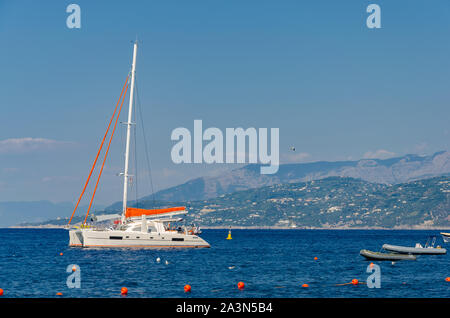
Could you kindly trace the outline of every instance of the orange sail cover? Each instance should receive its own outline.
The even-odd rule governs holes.
[[[182,211],[186,209],[185,207],[176,207],[160,209],[141,209],[137,208],[127,207],[126,210],[126,215],[125,213],[126,218],[133,217],[138,217],[144,215],[151,215],[162,214],[171,212]]]

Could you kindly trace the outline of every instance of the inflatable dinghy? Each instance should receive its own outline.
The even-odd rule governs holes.
[[[442,232],[443,233],[439,233],[441,234],[443,239],[445,243],[449,243],[450,241],[450,233],[446,233]]]
[[[400,253],[405,254],[428,255],[441,255],[446,254],[446,250],[445,248],[435,247],[437,248],[431,247],[421,247],[419,243],[419,247],[409,247],[392,245],[388,244],[384,244],[382,247],[386,250],[392,252]]]
[[[416,256],[410,254],[388,253],[375,252],[364,249],[360,251],[360,255],[364,257],[369,260],[390,261],[411,260],[416,260]]]

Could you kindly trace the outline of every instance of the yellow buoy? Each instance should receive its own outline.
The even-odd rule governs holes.
[[[229,240],[233,239],[232,238],[231,233],[231,228],[228,233],[228,235],[226,239]]]

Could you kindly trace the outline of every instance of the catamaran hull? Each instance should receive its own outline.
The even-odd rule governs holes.
[[[175,234],[170,233],[152,234],[147,234],[119,231],[105,231],[81,230],[78,232],[70,233],[70,246],[78,246],[86,248],[169,248],[210,248],[209,244],[201,238],[195,235]],[[78,233],[81,233],[81,239],[77,240],[79,238]]]
[[[69,246],[74,247],[82,247],[83,245],[83,238],[82,231],[80,230],[69,230]]]

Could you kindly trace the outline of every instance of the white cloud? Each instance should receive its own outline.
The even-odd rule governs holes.
[[[258,156],[257,152],[256,154],[252,152],[245,152],[235,151],[237,152],[229,153],[225,153],[225,163],[229,162],[233,163],[237,163],[237,158],[245,158],[245,163],[256,162],[257,164],[258,160]]]
[[[309,158],[312,156],[310,154],[305,152],[300,152],[302,153],[296,153],[282,154],[281,159],[282,159],[282,163],[297,163],[304,162]]]
[[[172,169],[164,168],[162,170],[162,175],[165,177],[171,177],[183,175],[178,171]]]
[[[79,180],[75,177],[71,176],[46,176],[41,179],[41,181],[44,183],[50,183],[48,182],[57,183],[63,183],[77,181]]]
[[[421,154],[425,153],[426,149],[428,148],[428,144],[425,142],[421,142],[417,144],[414,147],[414,153],[418,153]]]
[[[49,182],[53,180],[53,178],[51,177],[43,177],[42,180],[42,182]]]
[[[372,151],[374,152],[370,151],[366,152],[363,156],[364,159],[385,159],[394,157],[396,154],[396,153],[388,151],[384,149],[378,149],[380,150]]]
[[[0,154],[19,154],[32,152],[42,150],[51,150],[57,148],[61,146],[69,145],[69,142],[59,141],[50,139],[40,138],[35,138],[27,137],[25,138],[13,138],[2,140],[0,140]]]
[[[10,167],[6,167],[1,170],[5,173],[9,173],[11,174],[19,172],[21,170],[18,168]]]

